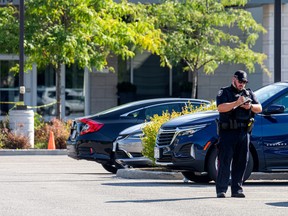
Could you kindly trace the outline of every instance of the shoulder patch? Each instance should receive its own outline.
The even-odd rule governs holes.
[[[223,89],[220,89],[218,92],[217,96],[221,96],[223,93]]]

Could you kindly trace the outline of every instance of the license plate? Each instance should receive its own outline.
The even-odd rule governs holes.
[[[154,150],[154,158],[156,159],[160,158],[160,153],[159,148],[155,147]]]

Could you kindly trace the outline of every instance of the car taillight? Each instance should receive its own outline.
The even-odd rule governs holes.
[[[95,121],[94,121],[90,119],[81,119],[80,121],[85,124],[82,129],[80,133],[80,135],[83,135],[88,133],[95,132],[101,129],[104,125],[105,124]]]

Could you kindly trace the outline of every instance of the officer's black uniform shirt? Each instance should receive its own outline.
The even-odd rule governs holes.
[[[231,86],[225,87],[220,89],[216,98],[216,102],[217,106],[223,103],[228,103],[236,101],[240,96],[243,96],[248,97],[252,100],[251,104],[257,104],[259,103],[251,89],[244,89],[240,91],[237,89],[231,84]],[[232,110],[228,112],[223,113],[219,113],[219,118],[220,122],[229,122],[229,120],[237,120],[237,122],[248,122],[249,119],[254,116],[254,114],[251,110],[247,110],[243,108],[239,107],[237,108]]]

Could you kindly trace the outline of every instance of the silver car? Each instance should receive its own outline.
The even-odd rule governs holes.
[[[142,131],[142,129],[145,125],[150,123],[148,122],[145,123],[143,123],[135,125],[126,129],[121,132],[120,133],[117,138],[113,143],[113,147],[112,151],[114,154],[114,159],[115,165],[118,169],[122,168],[131,167],[148,167],[153,165],[153,162],[148,158],[143,156],[142,154],[143,146],[141,138],[145,135]],[[196,101],[192,101],[191,103],[194,107],[198,107],[202,105],[204,105]],[[205,106],[209,106],[212,104],[209,102],[205,104]],[[172,112],[172,110],[169,111]]]
[[[141,167],[152,166],[152,161],[148,158],[143,156],[142,153],[143,147],[142,143],[141,138],[145,134],[142,132],[142,128],[145,124],[149,124],[147,123],[141,123],[128,128],[122,131],[114,142],[112,151],[114,152],[114,158],[116,163],[119,168],[132,167]]]

